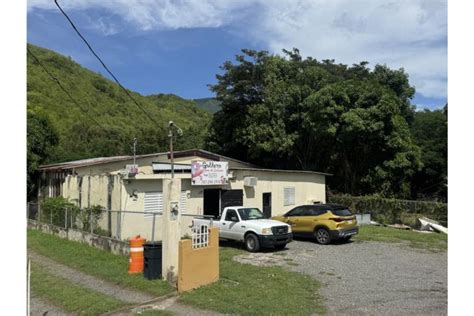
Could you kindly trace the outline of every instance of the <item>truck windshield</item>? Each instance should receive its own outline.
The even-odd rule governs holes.
[[[263,219],[265,218],[262,212],[257,208],[241,208],[239,209],[238,210],[239,214],[242,220],[248,220]]]

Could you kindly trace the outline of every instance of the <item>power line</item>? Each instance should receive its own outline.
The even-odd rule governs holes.
[[[146,116],[156,124],[159,125],[159,123],[143,108],[120,82],[117,78],[97,54],[94,50],[89,43],[79,31],[76,27],[75,25],[66,13],[58,3],[57,0],[54,0],[54,1],[56,5],[69,22],[74,30],[78,35],[85,43],[94,56],[97,58],[103,67],[110,75],[114,80],[122,89],[127,95],[135,104],[137,107],[141,109]]]
[[[93,116],[89,115],[89,109],[85,109],[81,106],[79,102],[74,99],[70,93],[66,90],[57,77],[56,77],[50,72],[48,70],[40,61],[38,57],[35,56],[31,50],[27,47],[28,52],[41,67],[49,76],[52,80],[56,82],[61,89],[78,108],[101,129],[106,133],[107,133],[108,137],[112,136],[108,133],[112,130],[109,130],[102,126]],[[127,142],[122,136],[120,133],[114,133],[111,135],[117,136],[119,141],[124,142],[122,143]]]
[[[64,87],[61,83],[58,78],[57,78],[50,72],[48,70],[32,52],[27,46],[27,51],[41,67],[49,76],[52,80],[56,82],[62,91],[68,96],[70,100],[82,110],[84,114],[88,116],[91,120],[99,126],[103,131],[108,132],[108,130],[103,127],[95,118],[89,115],[89,111],[83,108],[71,95]]]

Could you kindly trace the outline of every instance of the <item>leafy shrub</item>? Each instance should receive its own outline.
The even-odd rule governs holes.
[[[378,195],[360,196],[354,196],[343,194],[341,195],[334,195],[328,196],[328,202],[342,204],[348,206],[351,211],[355,213],[370,213],[372,219],[381,223],[386,224],[400,223],[412,226],[416,226],[417,218],[424,216],[439,221],[442,225],[447,225],[448,220],[447,215],[447,203],[420,201],[413,201],[390,198],[384,198]]]
[[[46,198],[41,204],[41,215],[40,221],[63,227],[67,224],[69,228],[72,222],[74,227],[75,224],[79,212],[79,208],[67,199],[60,197],[52,197],[50,198]],[[68,218],[66,224],[66,212]]]
[[[101,235],[103,235],[101,231],[99,230],[98,226],[98,222],[102,216],[102,215],[105,210],[105,208],[99,205],[93,205],[93,206],[85,208],[79,212],[78,217],[79,222],[80,224],[80,228],[85,231],[90,231],[91,229],[91,224],[94,231],[94,232],[98,232]]]

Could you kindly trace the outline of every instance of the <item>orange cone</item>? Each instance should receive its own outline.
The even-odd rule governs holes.
[[[144,268],[144,255],[143,250],[144,252],[143,246],[146,240],[138,235],[130,240],[130,255],[128,273],[132,274],[133,273],[142,273]]]

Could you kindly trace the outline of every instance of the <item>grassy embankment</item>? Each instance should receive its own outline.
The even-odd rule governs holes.
[[[239,249],[227,247],[222,247],[220,251],[220,280],[215,283],[181,295],[180,300],[184,303],[205,309],[209,309],[221,312],[245,315],[270,314],[290,314],[307,315],[315,313],[323,314],[325,310],[319,291],[320,286],[318,282],[305,275],[288,271],[280,267],[260,267],[236,262],[231,259],[235,256],[246,252]],[[28,248],[36,252],[68,266],[111,282],[142,291],[160,295],[170,292],[171,288],[164,282],[159,280],[151,281],[144,279],[142,275],[129,275],[127,271],[128,257],[119,256],[79,243],[65,240],[33,230],[28,230]],[[159,313],[162,311],[146,311],[150,313]]]
[[[28,230],[28,248],[38,253],[65,265],[91,275],[122,286],[160,296],[171,292],[172,288],[165,281],[159,280],[155,280],[151,281],[144,278],[142,274],[128,274],[128,257],[115,255],[81,243],[63,239],[34,230]]]
[[[68,280],[50,274],[45,269],[33,264],[31,272],[31,288],[34,295],[57,306],[61,309],[67,312],[78,313],[82,315],[98,315],[127,305],[127,303],[121,301],[98,292],[79,286]]]
[[[397,229],[396,228],[377,226],[368,225],[366,226],[361,226],[358,234],[352,239],[355,241],[374,241],[394,243],[402,243],[414,248],[420,248],[435,252],[447,250],[447,240],[448,238],[446,234],[438,233],[422,233],[414,231]]]

